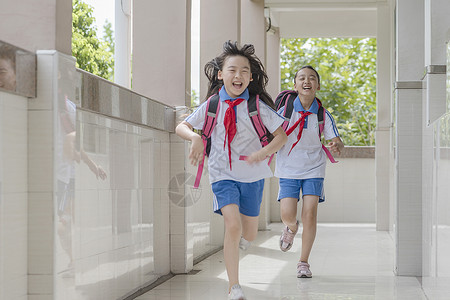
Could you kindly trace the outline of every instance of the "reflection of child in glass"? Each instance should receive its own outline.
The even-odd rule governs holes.
[[[16,91],[16,81],[15,60],[15,50],[9,46],[4,44],[0,44],[0,88],[12,91]]]
[[[265,90],[267,82],[267,76],[261,62],[255,55],[253,45],[245,45],[240,49],[236,43],[226,42],[222,54],[206,64],[205,72],[209,80],[208,96],[219,93],[220,108],[216,118],[217,123],[211,135],[211,147],[208,163],[210,179],[214,196],[214,211],[223,215],[225,224],[224,253],[225,263],[229,281],[229,294],[228,299],[246,299],[239,284],[238,274],[239,264],[239,247],[243,248],[257,236],[258,220],[264,185],[264,178],[272,177],[267,158],[281,147],[286,140],[286,135],[280,126],[284,121],[272,108],[274,104]],[[176,133],[181,137],[192,142],[189,158],[194,165],[201,161],[204,153],[204,146],[201,136],[191,130],[195,128],[202,129],[207,108],[206,100],[197,110],[176,127]],[[258,93],[260,97],[260,116],[263,123],[275,137],[266,147],[262,148],[259,138],[248,115],[247,101]],[[239,156],[247,156],[246,160],[239,160]]]
[[[312,66],[304,66],[296,74],[294,80],[294,88],[298,95],[294,102],[294,109],[287,132],[293,132],[288,137],[287,143],[278,151],[275,172],[275,176],[280,178],[278,199],[280,203],[280,210],[282,222],[286,225],[280,238],[280,249],[287,252],[291,247],[299,226],[297,219],[297,203],[300,199],[300,190],[302,194],[302,201],[301,220],[303,225],[301,255],[300,260],[297,265],[297,278],[308,278],[312,277],[308,260],[316,234],[317,212],[319,198],[323,198],[323,184],[325,175],[326,161],[327,156],[323,150],[319,135],[318,113],[320,104],[316,98],[316,91],[320,90],[320,76]],[[333,153],[339,154],[344,147],[340,137],[333,118],[329,112],[325,110],[324,125],[323,133],[326,140],[331,140],[328,146]],[[278,112],[283,113],[283,108]]]
[[[63,272],[63,276],[70,277],[73,275],[72,254],[72,225],[74,213],[75,187],[75,163],[85,162],[91,171],[95,174],[97,178],[104,180],[107,176],[105,172],[100,165],[98,165],[87,155],[83,149],[77,150],[76,145],[76,105],[64,95],[64,100],[59,103],[59,125],[57,128],[57,142],[56,149],[57,162],[56,166],[57,184],[57,212],[59,219],[57,230],[62,249],[67,253],[69,260],[68,267]]]
[[[76,105],[69,99],[65,96],[65,107],[60,114],[60,118],[62,130],[65,132],[65,136],[63,140],[63,149],[64,157],[70,161],[74,161],[78,163],[82,161],[87,165],[92,172],[96,175],[97,179],[99,178],[103,180],[107,177],[105,172],[102,167],[94,162],[82,148],[78,152],[75,145],[76,137],[74,114]]]

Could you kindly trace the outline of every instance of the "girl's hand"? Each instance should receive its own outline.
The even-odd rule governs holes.
[[[185,121],[183,121],[176,127],[175,131],[177,135],[186,140],[191,141],[191,145],[190,152],[188,157],[191,164],[195,166],[203,157],[203,153],[204,149],[203,142],[201,136],[194,132],[192,125]]]
[[[261,149],[253,153],[245,159],[247,163],[251,164],[265,160],[266,158],[271,156],[271,155],[277,151],[286,143],[287,139],[286,133],[284,131],[280,125],[273,133],[272,131],[272,133],[274,137],[273,139],[268,145]]]
[[[190,163],[195,166],[196,165],[202,160],[203,156],[204,147],[203,142],[200,136],[196,135],[197,136],[193,136],[191,140],[192,142],[189,155]]]
[[[265,148],[262,148],[261,150],[254,152],[249,156],[245,159],[247,163],[251,164],[259,162],[264,160],[269,156],[267,156]]]
[[[338,137],[336,137],[332,139],[332,140],[328,145],[329,148],[332,153],[340,155],[341,154],[341,150],[345,147],[344,146],[340,138]]]
[[[107,178],[107,174],[106,173],[101,166],[97,165],[97,178],[99,177],[103,180],[105,180]]]
[[[340,155],[340,151],[335,142],[330,142],[328,145],[328,146],[330,149],[330,150],[332,153]]]

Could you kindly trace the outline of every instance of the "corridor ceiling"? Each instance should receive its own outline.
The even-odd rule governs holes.
[[[281,37],[286,38],[328,37],[376,37],[377,27],[377,7],[381,4],[386,4],[388,0],[349,0],[345,1],[333,0],[265,0],[266,12],[266,16],[270,15],[271,25],[279,28]]]

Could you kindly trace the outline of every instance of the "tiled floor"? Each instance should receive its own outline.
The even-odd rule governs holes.
[[[394,258],[394,241],[388,232],[377,232],[374,225],[350,224],[320,224],[310,260],[313,279],[296,279],[296,264],[300,254],[301,236],[297,234],[293,248],[285,254],[279,250],[278,241],[282,226],[280,223],[270,224],[270,231],[260,231],[257,239],[246,252],[241,252],[240,269],[240,281],[248,299],[282,299],[286,300],[301,299],[387,299],[450,299],[449,289],[441,287],[430,292],[433,297],[427,297],[421,285],[420,278],[412,277],[394,276],[393,270]],[[227,280],[223,258],[223,252],[220,251],[194,266],[193,275],[178,275],[158,286],[136,299],[143,300],[227,299]]]

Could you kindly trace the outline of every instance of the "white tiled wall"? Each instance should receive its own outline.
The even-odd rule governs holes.
[[[434,126],[427,126],[424,122],[422,138],[422,144],[423,152],[421,166],[422,164],[422,221],[423,225],[422,250],[422,276],[429,276],[436,273],[435,267],[436,251],[436,232],[431,228],[436,228],[433,225],[434,214],[433,210],[435,194],[436,175],[435,166],[435,151],[437,151],[439,147],[435,144],[434,131]],[[424,100],[424,109],[426,104]],[[424,119],[426,121],[426,115]]]
[[[189,153],[189,144],[175,135],[171,135],[171,150],[172,154],[171,167],[171,174],[169,199],[170,203],[171,235],[171,268],[172,272],[177,273],[189,272],[192,268],[194,262],[206,254],[221,248],[224,236],[223,217],[213,213],[213,195],[209,181],[207,162],[205,158],[205,165],[199,188],[193,189],[194,182],[197,172],[197,166],[191,166],[187,157]]]
[[[375,174],[375,158],[337,158],[339,162],[335,164],[327,163],[327,167],[324,186],[325,189],[326,201],[319,204],[318,217],[318,222],[329,223],[375,223],[376,204],[375,185],[376,187]],[[272,191],[270,200],[271,210],[271,222],[280,222],[279,202],[277,201],[278,187],[278,178],[271,178]],[[298,215],[300,215],[300,206]]]
[[[447,115],[440,119],[439,124],[435,124],[434,128],[435,132],[434,136],[436,146],[433,159],[435,162],[433,165],[433,172],[435,175],[433,185],[433,190],[431,200],[431,223],[429,228],[433,233],[433,239],[432,249],[435,259],[431,262],[435,263],[434,267],[435,273],[429,276],[436,276],[444,278],[450,277],[450,258],[448,254],[450,250],[450,189],[449,185],[450,179],[450,115]]]
[[[0,91],[0,299],[15,299],[26,300],[28,282],[27,273],[27,226],[28,222],[27,205],[28,198],[27,189],[27,104],[27,98],[17,96]]]
[[[187,185],[187,194],[192,196],[194,200],[191,208],[190,206],[190,216],[188,219],[188,230],[192,232],[193,259],[195,260],[204,255],[223,247],[224,229],[223,216],[213,213],[213,194],[209,182],[209,177],[208,168],[205,166],[201,182],[200,190],[193,190],[192,185]],[[190,175],[192,180],[194,179],[198,168],[187,163],[187,171]]]
[[[74,162],[74,197],[72,201],[73,212],[56,221],[57,229],[55,239],[56,244],[55,263],[56,272],[55,297],[59,299],[116,299],[132,292],[163,275],[168,274],[169,252],[168,207],[165,194],[167,190],[169,162],[169,134],[124,123],[120,121],[84,111],[77,110],[77,122],[76,147],[78,151],[84,151],[91,161],[105,171],[107,178],[96,177],[97,168],[90,168],[86,161]],[[64,222],[69,222],[72,226],[65,226]]]
[[[37,62],[37,97],[28,101],[28,193],[28,247],[27,251],[28,257],[28,299],[53,299],[53,279],[54,265],[53,261],[54,227],[53,204],[54,182],[53,161],[54,149],[53,145],[54,139],[54,109],[53,102],[56,98],[57,92],[58,65],[60,61],[70,59],[66,56],[60,55],[55,51],[38,51]]]
[[[20,178],[30,178],[29,182],[20,181],[26,192],[28,186],[30,212],[24,234],[29,233],[27,253],[28,267],[28,291],[30,299],[116,299],[130,294],[161,276],[174,272],[189,272],[195,260],[221,247],[223,239],[223,218],[212,213],[212,196],[206,171],[202,180],[203,190],[193,191],[190,184],[181,185],[183,198],[181,202],[172,197],[173,189],[172,181],[196,172],[196,168],[185,164],[188,145],[173,134],[137,125],[84,110],[78,108],[83,100],[76,93],[75,85],[80,82],[74,68],[73,58],[62,55],[54,51],[38,51],[38,97],[30,101],[28,108],[28,145],[21,145],[30,158],[18,161],[18,167],[29,167]],[[19,148],[21,142],[12,141]]]
[[[446,74],[427,74],[424,79],[424,81],[426,84],[426,89],[423,90],[426,94],[424,98],[427,101],[423,101],[426,103],[425,114],[425,122],[427,125],[441,118],[446,111],[446,94],[445,96],[446,88],[445,90],[446,82]]]
[[[103,168],[107,175],[106,180],[97,177],[85,163],[76,164],[73,232],[77,242],[73,244],[80,248],[74,252],[74,272],[76,289],[81,291],[101,282],[101,288],[107,291],[109,295],[99,295],[97,299],[114,299],[124,295],[163,275],[167,274],[168,270],[164,263],[155,264],[155,262],[169,262],[167,221],[169,217],[165,194],[167,179],[166,170],[171,167],[168,156],[169,134],[132,125],[83,111],[77,113],[79,125],[77,141],[95,163]]]
[[[424,171],[424,179],[423,208],[423,217],[425,221],[423,225],[423,233],[424,237],[422,246],[423,254],[422,269],[423,267],[422,287],[429,295],[433,295],[434,290],[444,289],[448,284],[448,279],[450,275],[450,241],[450,190],[449,186],[450,178],[450,115],[446,114],[433,124],[426,130],[431,132],[427,138],[428,143],[423,145],[426,152],[423,158],[423,165],[428,164]]]
[[[422,159],[422,114],[422,89],[399,89],[397,92],[397,109],[396,113],[397,119],[397,150],[396,154],[397,160],[397,172],[396,176],[397,180],[396,219],[395,229],[396,241],[396,255],[395,270],[397,275],[412,276],[420,276],[422,272]]]

